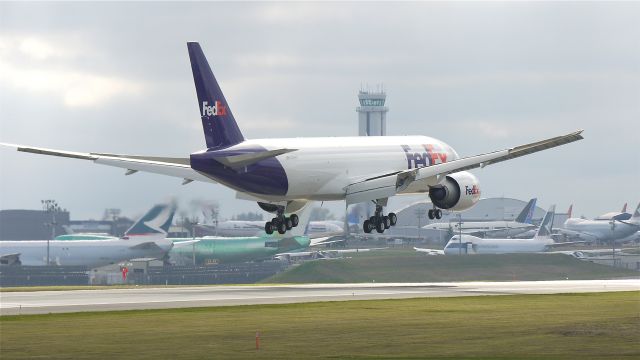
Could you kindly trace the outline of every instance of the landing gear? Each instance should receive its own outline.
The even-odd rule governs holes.
[[[299,218],[295,213],[288,217],[284,216],[284,207],[279,207],[277,211],[277,216],[272,219],[272,220],[265,223],[265,232],[270,235],[276,231],[280,234],[285,234],[289,230],[295,227],[299,224]]]
[[[428,210],[428,215],[429,219],[433,220],[434,219],[441,219],[442,217],[442,211],[439,209],[436,208]]]
[[[390,213],[387,215],[382,215],[383,207],[380,205],[376,205],[375,215],[364,221],[363,226],[363,231],[366,233],[371,233],[375,229],[379,233],[383,233],[387,229],[395,225],[397,221],[397,217],[395,213]]]

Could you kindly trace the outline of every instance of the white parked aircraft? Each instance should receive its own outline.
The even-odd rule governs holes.
[[[588,241],[608,242],[613,241],[621,241],[628,238],[632,235],[640,230],[640,203],[634,213],[628,220],[622,220],[623,217],[613,215],[609,220],[590,220],[578,218],[570,218],[565,221],[564,228],[558,230],[558,232],[569,237],[573,237]]]
[[[125,234],[124,238],[101,238],[89,240],[50,240],[0,241],[0,264],[13,265],[43,266],[47,264],[47,243],[49,243],[49,260],[52,264],[64,266],[86,266],[93,268],[136,258],[163,258],[173,246],[172,242],[166,238],[167,232],[172,222],[175,211],[175,205],[156,205],[134,224]]]
[[[363,228],[367,233],[375,230],[380,233],[396,223],[396,214],[382,214],[388,198],[400,194],[428,194],[435,208],[429,211],[429,217],[441,218],[441,209],[460,211],[471,207],[481,198],[478,178],[466,171],[530,154],[583,139],[582,130],[540,141],[505,149],[461,158],[450,145],[434,138],[423,136],[389,136],[267,139],[251,140],[245,139],[198,43],[187,43],[207,148],[182,158],[63,151],[21,145],[3,144],[15,147],[20,151],[89,160],[99,164],[125,168],[127,174],[143,171],[183,178],[183,184],[195,181],[219,183],[238,191],[239,197],[256,201],[261,208],[277,215],[265,224],[265,231],[270,234],[275,230],[284,233],[298,224],[297,212],[309,201],[345,200],[347,204],[373,201],[376,205],[375,215],[364,221]]]
[[[548,251],[552,247],[572,244],[574,243],[557,243],[551,238],[553,222],[555,211],[555,206],[551,206],[545,215],[541,224],[535,236],[531,239],[484,239],[469,235],[456,235],[451,238],[444,249],[444,253],[448,255],[467,254],[493,254],[516,253],[535,253]]]
[[[453,221],[444,223],[434,223],[423,226],[423,229],[446,231],[451,231],[455,234],[461,233],[470,235],[486,237],[512,237],[526,232],[537,227],[532,222],[532,218],[535,211],[536,198],[532,198],[519,214],[514,221],[469,221],[457,222]]]

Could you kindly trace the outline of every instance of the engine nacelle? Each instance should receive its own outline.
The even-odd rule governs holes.
[[[446,176],[438,185],[430,187],[429,196],[433,204],[440,209],[447,209],[455,211],[461,211],[466,210],[472,207],[479,201],[481,192],[479,186],[479,181],[474,175],[468,172],[459,172]]]

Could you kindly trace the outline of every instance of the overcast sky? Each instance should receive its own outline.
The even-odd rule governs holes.
[[[537,197],[542,208],[555,203],[561,210],[574,203],[574,214],[592,216],[619,209],[625,201],[634,208],[640,200],[640,3],[465,3],[103,3],[0,3],[0,141],[71,150],[183,157],[205,146],[185,42],[199,40],[246,138],[357,135],[357,93],[362,85],[383,83],[388,95],[388,135],[422,134],[435,137],[451,144],[463,157],[584,129],[584,141],[477,170],[485,197],[502,196],[524,199]],[[72,219],[100,218],[105,208],[121,208],[125,215],[136,216],[156,202],[175,195],[187,209],[192,199],[220,202],[223,218],[238,212],[258,209],[254,203],[234,199],[235,193],[219,185],[194,183],[182,187],[180,179],[141,173],[125,177],[122,169],[99,166],[87,161],[39,156],[0,148],[0,209],[39,208],[41,199],[55,199],[71,212]],[[343,209],[338,202],[331,209]]]

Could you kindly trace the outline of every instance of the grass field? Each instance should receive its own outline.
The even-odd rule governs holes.
[[[579,358],[639,358],[640,351],[640,292],[622,292],[558,295],[485,296],[473,297],[370,301],[330,302],[284,305],[249,306],[95,313],[83,313],[0,317],[0,358],[7,359],[44,358],[103,359],[270,359],[299,358],[472,358],[476,359],[541,358],[574,359]],[[255,330],[261,331],[261,350],[255,351]]]
[[[524,254],[445,256],[429,256],[410,250],[385,250],[381,251],[350,254],[351,258],[311,261],[264,280],[265,283],[341,283],[364,282],[427,282],[450,281],[503,281],[516,280],[605,279],[619,277],[639,277],[638,272],[583,261],[561,254]]]

